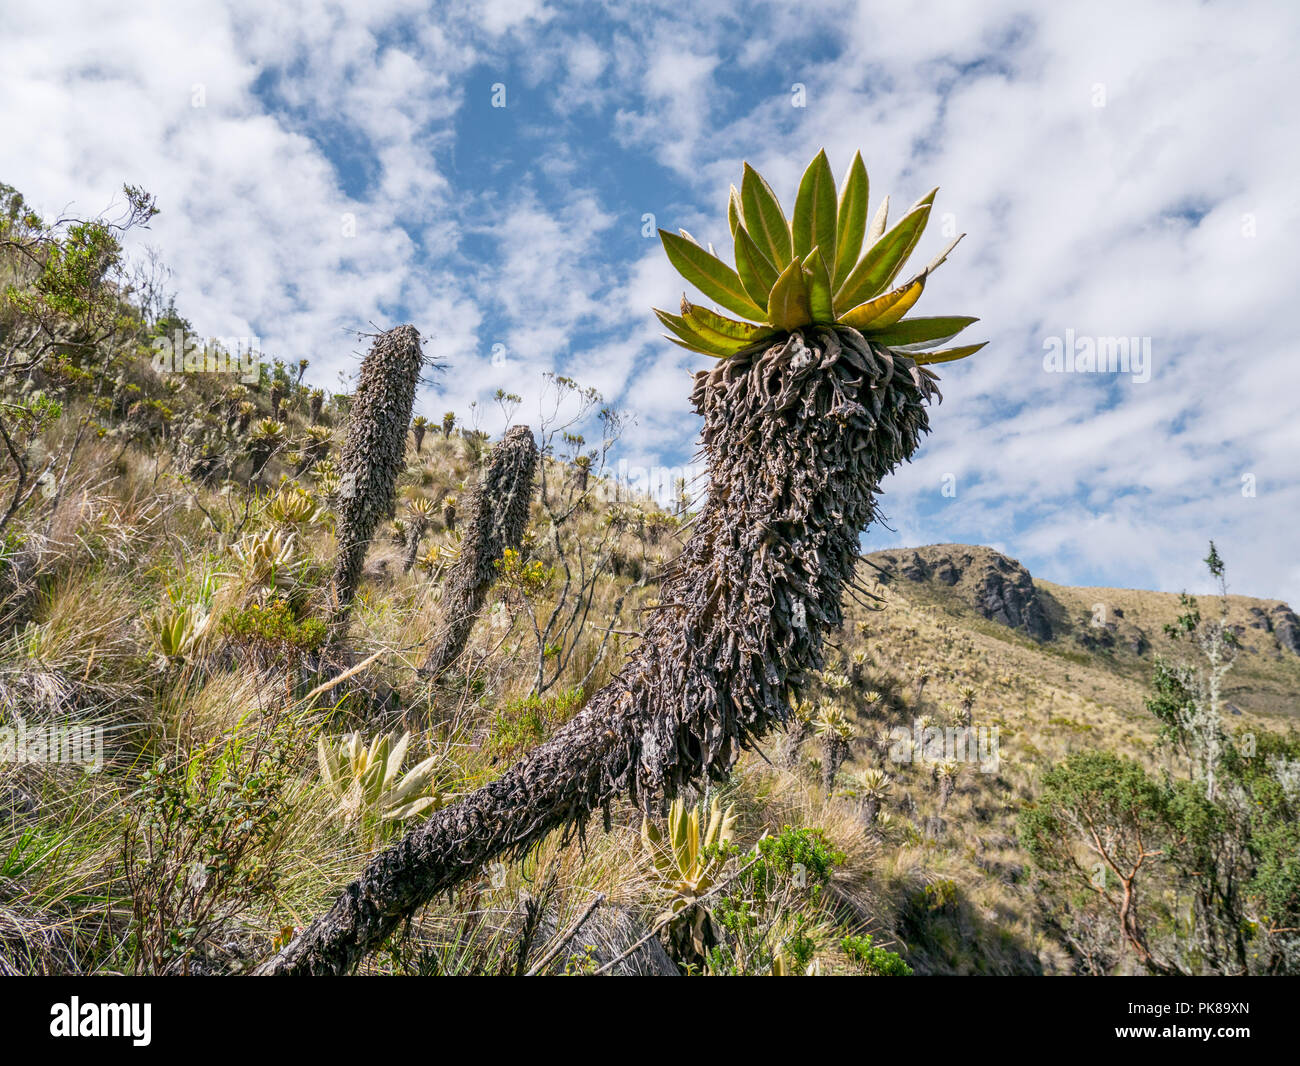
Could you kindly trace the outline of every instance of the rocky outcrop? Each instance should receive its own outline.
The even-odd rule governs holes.
[[[1280,646],[1294,654],[1300,655],[1300,619],[1286,603],[1279,603],[1271,609],[1268,617],[1269,627],[1277,639]]]
[[[1014,628],[1022,628],[1038,641],[1049,640],[1052,635],[1051,625],[1040,603],[1029,572],[1017,562],[999,555],[995,564],[985,567],[979,578],[979,596],[977,607],[985,617]]]
[[[972,606],[984,617],[1015,629],[1021,629],[1038,641],[1050,640],[1053,634],[1051,622],[1029,572],[1018,562],[990,549],[958,545],[940,545],[917,550],[876,552],[867,557],[880,573],[884,582],[897,578],[915,582],[933,581],[949,588],[958,586]]]
[[[1300,656],[1300,617],[1285,603],[1278,602],[1267,609],[1259,606],[1248,607],[1249,627],[1274,634],[1280,648]]]
[[[1145,655],[1151,648],[1150,642],[1144,630],[1128,621],[1122,608],[1104,601],[1100,601],[1092,605],[1092,613],[1077,618],[1073,627],[1073,641],[1087,651],[1109,651],[1123,648],[1136,655]]]

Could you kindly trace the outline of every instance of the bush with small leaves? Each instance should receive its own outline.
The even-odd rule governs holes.
[[[123,876],[131,901],[131,943],[136,973],[189,973],[196,969],[228,968],[237,960],[217,957],[232,923],[273,898],[278,882],[279,856],[285,844],[285,819],[289,811],[301,725],[289,716],[252,725],[248,718],[231,734],[189,758],[176,761],[161,759],[143,774],[131,810],[124,841]]]
[[[288,600],[278,596],[267,603],[254,602],[245,608],[231,610],[222,617],[222,629],[229,639],[260,659],[275,661],[293,657],[320,649],[326,635],[325,623],[318,618],[298,616]]]
[[[804,972],[816,944],[808,944],[808,909],[817,906],[834,868],[846,858],[830,844],[821,830],[786,825],[778,835],[761,837],[753,851],[740,857],[740,867],[730,888],[716,901],[715,910],[722,941],[708,954],[707,967],[711,974],[759,974]]]
[[[861,974],[871,976],[911,976],[913,971],[897,953],[875,946],[871,935],[861,935],[842,938],[841,948],[850,961]]]

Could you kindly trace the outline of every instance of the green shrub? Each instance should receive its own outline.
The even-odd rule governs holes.
[[[508,701],[495,713],[492,720],[490,746],[494,755],[502,757],[528,750],[540,743],[556,727],[568,721],[581,706],[584,700],[584,693],[581,687],[572,687],[545,697],[533,695]]]
[[[191,757],[177,761],[162,759],[142,775],[124,841],[123,870],[132,901],[131,927],[136,971],[189,973],[195,960],[209,954],[240,919],[272,901],[278,883],[279,855],[285,841],[285,818],[290,806],[294,763],[300,754],[301,738],[297,723],[288,718],[241,728]]]
[[[326,625],[322,620],[310,617],[299,619],[288,601],[282,598],[276,598],[265,604],[254,603],[246,608],[228,611],[222,621],[223,632],[234,641],[251,650],[263,650],[282,655],[291,651],[301,653],[317,650],[326,638]]]
[[[816,950],[809,913],[817,904],[834,867],[844,862],[844,855],[833,848],[822,831],[786,825],[778,835],[761,838],[752,853],[741,857],[742,871],[716,905],[713,913],[726,941],[710,950],[706,967],[711,974],[804,974]]]
[[[871,935],[861,935],[842,938],[841,948],[862,974],[872,976],[911,976],[914,972],[897,953],[875,946]]]

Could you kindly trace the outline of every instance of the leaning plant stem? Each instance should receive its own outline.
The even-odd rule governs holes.
[[[624,792],[645,811],[699,779],[724,780],[739,755],[788,719],[790,698],[823,663],[822,636],[843,624],[842,595],[855,579],[859,534],[874,518],[880,479],[913,454],[928,424],[925,406],[937,393],[933,374],[847,330],[816,329],[794,334],[782,343],[741,353],[696,376],[693,404],[704,418],[703,441],[712,474],[708,499],[640,642],[620,671],[571,722],[496,779],[434,815],[378,856],[314,923],[256,971],[262,974],[346,973],[396,931],[405,917],[494,858],[519,856],[555,829],[567,840],[582,834],[589,816]]]

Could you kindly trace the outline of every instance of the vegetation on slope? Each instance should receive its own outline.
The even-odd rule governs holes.
[[[444,618],[443,591],[461,550],[452,498],[470,498],[490,447],[469,411],[432,417],[406,441],[391,518],[378,523],[356,587],[348,637],[354,664],[340,675],[325,646],[345,489],[340,462],[351,396],[310,389],[304,371],[263,356],[252,381],[215,351],[203,370],[156,370],[164,343],[191,331],[154,277],[133,270],[118,246],[124,228],[147,223],[152,204],[133,190],[123,218],[45,224],[9,189],[0,201],[0,441],[8,458],[0,487],[0,739],[30,758],[0,761],[0,969],[19,972],[245,972],[285,945],[405,829],[497,779],[570,722],[637,649],[691,521],[605,477],[620,417],[572,381],[550,382],[563,414],[539,427],[538,485],[519,546],[496,561],[497,580],[458,660],[434,680],[418,672]],[[653,829],[673,819],[615,797],[582,842],[551,834],[426,904],[361,966],[380,973],[1008,973],[1124,971],[1140,962],[1063,884],[1046,893],[1019,820],[1061,791],[1059,764],[1093,751],[1123,755],[1154,780],[1195,781],[1191,759],[1161,739],[1162,720],[1144,707],[1154,656],[1019,636],[927,583],[880,577],[863,564],[856,577],[881,599],[849,602],[818,667],[802,677],[791,722],[676,810],[683,841],[696,810],[700,844],[664,850]],[[1281,815],[1294,812],[1284,773],[1298,751],[1277,717],[1300,688],[1289,660],[1264,649],[1271,631],[1251,629],[1227,699],[1229,724],[1260,738],[1248,785]],[[1281,818],[1254,827],[1268,915],[1295,905]],[[1169,902],[1143,928],[1158,954],[1191,968],[1203,959],[1167,950],[1196,912],[1171,883],[1156,882],[1149,898]],[[997,728],[997,761],[926,751],[926,728]],[[1155,599],[1138,611],[1119,589],[1106,595],[1170,657],[1160,625],[1180,612]],[[48,741],[92,740],[102,728],[102,761],[36,759]],[[1093,593],[1038,585],[1076,615]],[[1255,965],[1294,967],[1284,950]]]

